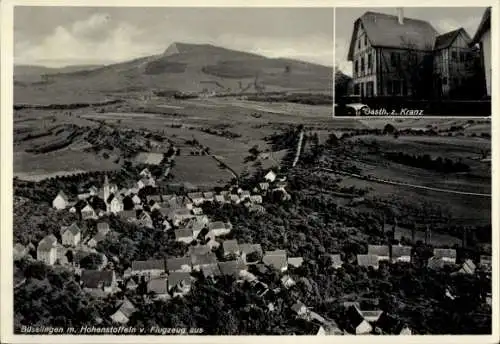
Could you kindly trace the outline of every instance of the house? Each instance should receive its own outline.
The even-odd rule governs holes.
[[[213,238],[210,238],[206,243],[207,246],[210,247],[211,250],[216,249],[219,247],[220,247],[220,243]]]
[[[94,294],[97,296],[105,296],[111,293],[114,293],[117,289],[117,284],[115,272],[110,270],[83,270],[81,276],[81,281],[83,290]]]
[[[109,233],[110,229],[109,224],[106,222],[99,222],[97,225],[97,232],[103,235],[107,235]]]
[[[125,210],[121,212],[118,215],[120,218],[121,219],[127,222],[135,222],[137,218],[137,214],[136,210]]]
[[[202,208],[198,207],[193,207],[192,212],[195,215],[199,215],[203,214],[203,212]]]
[[[147,228],[154,228],[153,221],[151,216],[148,212],[142,211],[141,210],[137,218],[137,224],[140,226]]]
[[[299,300],[294,304],[293,304],[291,308],[293,312],[294,312],[299,316],[301,317],[306,315],[309,311],[305,305]]]
[[[152,204],[157,203],[159,204],[162,203],[162,197],[159,195],[150,195],[146,196],[147,203],[151,206]]]
[[[433,270],[437,270],[441,269],[446,265],[445,262],[441,259],[437,257],[431,257],[428,259],[427,266],[427,267]]]
[[[134,204],[134,205],[138,205],[142,204],[142,201],[140,197],[136,194],[134,196],[133,194],[132,200]]]
[[[261,205],[259,205],[251,204],[248,209],[249,211],[250,212],[260,214],[264,214],[266,212],[265,208]]]
[[[239,245],[240,253],[241,255],[241,259],[248,265],[252,265],[256,264],[262,260],[263,256],[263,252],[262,248],[260,244],[252,244],[244,243]]]
[[[223,252],[225,257],[232,256],[237,258],[240,254],[240,248],[239,248],[237,240],[226,240],[222,242],[223,248]]]
[[[143,276],[149,279],[158,277],[166,273],[167,269],[166,263],[164,259],[152,259],[148,260],[139,260],[133,261],[130,268],[125,271],[124,277],[133,276]]]
[[[491,58],[492,54],[491,31],[491,7],[488,7],[485,11],[482,18],[477,30],[473,38],[472,37],[471,45],[478,45],[481,53],[481,64],[483,67],[485,77],[486,95],[491,98],[491,83],[492,63]]]
[[[209,221],[208,217],[205,215],[199,215],[188,220],[188,221],[185,226],[186,229],[191,229],[193,232],[193,238],[197,238],[204,228],[208,225]]]
[[[239,275],[239,280],[241,281],[245,281],[251,283],[257,281],[257,277],[253,274],[249,272],[246,270],[240,270]]]
[[[149,186],[151,187],[155,187],[156,185],[156,183],[153,177],[144,177],[137,181],[137,186],[139,190]]]
[[[410,263],[411,261],[411,256],[412,248],[411,246],[393,245],[392,246],[391,261],[394,263],[399,262],[403,262]]]
[[[185,272],[172,272],[168,277],[167,284],[168,290],[172,293],[174,297],[179,296],[183,296],[190,292],[191,288],[191,277],[189,273]]]
[[[231,260],[233,261],[219,262],[218,264],[220,271],[222,275],[234,276],[235,278],[239,278],[240,274],[241,271],[247,269],[245,264],[240,260]]]
[[[88,240],[86,244],[88,247],[95,248],[99,242],[103,241],[106,237],[106,235],[101,233],[102,232],[98,232],[98,233]]]
[[[97,215],[93,207],[89,204],[87,204],[80,212],[83,220],[92,219],[97,219]]]
[[[60,210],[64,209],[68,206],[69,202],[69,198],[61,189],[52,202],[53,209],[54,208]]]
[[[491,256],[481,255],[480,258],[479,262],[479,266],[486,271],[491,271],[492,265],[492,261]]]
[[[250,198],[249,198],[252,203],[261,204],[262,204],[263,200],[262,196],[260,195],[251,195]]]
[[[121,195],[117,194],[112,194],[108,197],[107,202],[107,211],[111,213],[116,214],[124,210],[123,198]]]
[[[462,266],[458,272],[459,273],[469,274],[473,274],[474,273],[476,269],[476,265],[470,259],[466,259],[462,265]]]
[[[380,317],[383,313],[383,311],[379,310],[362,310],[360,311],[365,320],[371,323],[374,323],[378,321]]]
[[[152,177],[152,175],[148,168],[144,168],[139,174],[141,177],[148,178]]]
[[[192,201],[194,205],[200,205],[204,203],[205,199],[203,196],[204,195],[200,192],[196,192],[194,193],[188,193],[188,198]]]
[[[222,222],[223,221],[217,221],[213,222],[208,223],[208,230],[209,232],[206,237],[207,238],[211,235],[216,236],[214,237],[225,235],[230,233],[232,228],[231,224]]]
[[[378,256],[374,255],[366,254],[360,254],[358,255],[357,256],[357,262],[359,266],[371,267],[376,270],[379,268],[379,261]]]
[[[216,202],[221,204],[226,203],[226,199],[225,196],[221,195],[215,195],[215,200]]]
[[[135,306],[126,298],[123,301],[119,302],[119,306],[117,310],[117,311],[110,316],[111,320],[115,323],[124,325],[124,324],[128,323],[130,317],[136,310]]]
[[[194,271],[200,271],[203,267],[212,266],[212,267],[217,265],[218,261],[216,256],[214,252],[210,251],[209,252],[201,253],[196,253],[191,255],[191,263]]]
[[[298,267],[302,266],[304,259],[301,257],[291,257],[289,258],[288,259],[288,265],[290,265],[297,268]]]
[[[348,61],[352,61],[354,94],[363,97],[398,96],[419,96],[427,98],[433,95],[433,89],[437,92],[436,96],[447,96],[460,86],[463,80],[454,80],[455,76],[454,71],[459,71],[465,78],[470,71],[467,64],[471,51],[468,45],[470,39],[467,34],[462,28],[440,35],[432,25],[426,21],[404,17],[402,8],[399,8],[397,16],[373,12],[367,12],[355,21],[348,53]]]
[[[363,335],[368,334],[372,332],[373,328],[369,321],[364,317],[360,310],[357,306],[351,306],[347,309],[346,316],[347,324],[346,329],[349,333],[359,335]]]
[[[41,261],[48,265],[54,265],[57,259],[57,238],[52,234],[43,238],[39,243],[37,247],[37,260]]]
[[[175,231],[175,240],[186,244],[190,244],[194,239],[193,238],[193,231],[190,229],[178,229],[176,230]]]
[[[191,258],[189,257],[180,257],[176,258],[169,258],[167,261],[167,268],[169,273],[174,272],[191,272],[192,270]]]
[[[88,191],[91,196],[96,196],[99,191],[99,189],[95,186],[93,185],[89,187]]]
[[[295,285],[295,281],[288,275],[286,275],[281,278],[281,282],[286,289],[287,287],[287,289]]]
[[[262,260],[264,264],[277,270],[283,272],[287,270],[287,256],[285,251],[283,250],[276,250],[274,251],[266,251],[266,252]]]
[[[232,194],[228,195],[228,201],[234,204],[239,204],[241,201],[240,196],[236,194]]]
[[[13,248],[13,257],[15,261],[24,258],[29,252],[28,248],[19,243],[16,243]]]
[[[443,261],[446,264],[455,264],[456,262],[456,250],[454,249],[434,249],[433,254],[434,257],[439,259]]]
[[[179,209],[175,210],[169,214],[169,218],[172,222],[174,226],[177,226],[184,221],[191,218],[195,217],[196,216],[192,214],[190,209],[185,208],[183,209]]]
[[[205,201],[208,202],[213,202],[214,200],[214,196],[213,192],[204,192],[203,195]]]
[[[156,299],[164,300],[166,299],[170,299],[170,296],[168,292],[168,279],[164,277],[158,277],[148,281],[147,286],[147,292],[150,293],[154,293]]]
[[[389,261],[390,259],[390,253],[389,246],[387,245],[368,245],[368,255],[373,255],[377,256],[378,260],[381,261]]]
[[[65,246],[77,246],[81,239],[81,230],[76,223],[74,223],[67,227],[62,226],[61,232],[62,244]]]
[[[273,182],[276,180],[277,175],[271,170],[264,176],[264,178],[265,180],[272,183]]]
[[[261,182],[260,184],[259,182],[259,186],[260,190],[265,192],[266,191],[269,189],[269,183],[265,182]]]
[[[133,278],[129,278],[125,283],[125,288],[128,290],[133,290],[137,289],[138,285],[134,278],[132,277]]]
[[[211,277],[212,279],[221,275],[221,272],[218,264],[215,265],[206,265],[201,267],[201,270],[205,278]]]
[[[249,191],[243,190],[239,195],[240,199],[240,203],[241,202],[245,200],[250,199],[251,195]]]
[[[335,269],[341,268],[343,264],[343,262],[340,254],[330,254],[329,257],[331,264],[331,266]]]

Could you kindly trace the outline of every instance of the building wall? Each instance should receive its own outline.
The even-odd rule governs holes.
[[[375,85],[377,84],[377,70],[376,68],[377,64],[376,51],[371,45],[367,36],[361,24],[357,30],[352,64],[353,72],[353,88],[354,94],[371,97],[372,96],[377,96],[377,89]]]
[[[451,92],[463,85],[473,74],[473,59],[472,50],[470,49],[463,33],[461,33],[455,40],[450,47],[434,52],[434,69],[435,79],[438,83],[435,87],[438,92],[438,96],[448,97]]]
[[[55,248],[53,248],[49,251],[44,251],[38,250],[37,253],[37,258],[38,260],[43,262],[48,265],[54,265],[57,258],[57,253]]]
[[[65,231],[62,237],[62,241],[63,245],[68,246],[75,246],[79,243],[81,238],[81,234],[80,232],[75,235],[68,230],[66,231]]]
[[[481,40],[481,45],[483,57],[483,61],[485,73],[486,83],[487,95],[491,97],[491,71],[492,67],[491,60],[491,32],[489,29],[483,36]]]
[[[59,195],[57,195],[55,199],[54,199],[52,204],[54,208],[59,210],[64,209],[65,209],[67,205],[65,200]]]

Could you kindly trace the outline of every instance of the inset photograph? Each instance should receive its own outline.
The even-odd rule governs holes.
[[[491,59],[490,8],[462,7],[422,8],[357,8],[336,8],[335,33],[335,116],[477,116],[484,117],[491,116]]]

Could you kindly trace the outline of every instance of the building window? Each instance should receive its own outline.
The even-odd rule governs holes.
[[[362,48],[361,47],[361,37],[358,41],[358,49]]]
[[[355,73],[354,73],[356,77],[358,74],[358,69],[359,65],[358,67],[358,62],[356,59],[355,64]]]
[[[369,97],[373,97],[374,95],[374,82],[372,81],[366,83],[366,96]]]
[[[364,73],[365,71],[365,64],[364,57],[362,57],[361,60],[361,73]]]
[[[456,51],[452,51],[452,61],[455,61],[456,63],[457,59],[457,53]]]
[[[361,83],[359,84],[360,88],[360,96],[363,98],[365,96],[364,89],[364,83]]]
[[[463,62],[461,63],[465,62],[466,58],[466,53],[464,52],[460,52],[460,62]]]
[[[408,87],[407,83],[403,80],[402,83],[402,94],[403,96],[407,96],[408,94],[408,89],[407,85]]]
[[[368,54],[367,59],[367,69],[370,70],[371,70],[373,65],[372,61],[373,63],[372,58],[372,54]]]
[[[365,46],[369,45],[367,43],[367,36],[365,33],[364,40],[364,46]]]
[[[393,87],[392,81],[388,81],[387,84],[387,93],[388,95],[392,95],[393,93],[393,89],[392,85]]]
[[[360,93],[360,86],[359,84],[355,84],[354,87],[354,93],[355,95],[359,95]]]
[[[442,82],[443,85],[447,85],[448,83],[447,77],[443,77]]]
[[[394,81],[394,83],[393,90],[395,95],[400,95],[401,91],[401,84],[400,80],[398,80]]]
[[[393,66],[397,66],[399,62],[399,54],[395,52],[391,52],[391,65]]]

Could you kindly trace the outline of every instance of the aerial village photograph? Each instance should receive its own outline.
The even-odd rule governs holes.
[[[333,74],[349,75],[350,65],[339,64],[334,55],[334,8],[58,7],[28,6],[14,8],[12,257],[13,271],[13,335],[279,335],[283,336],[368,335],[492,335],[492,235],[491,118],[405,118],[394,117],[332,118],[334,96],[344,81]],[[344,32],[350,61],[358,57],[357,40],[376,39],[392,44],[392,34],[383,34],[385,25],[400,25],[396,16],[337,8],[355,14]],[[459,27],[463,17],[451,22],[442,33],[458,30],[442,41],[444,51],[461,42],[476,40],[482,48],[489,33],[486,10],[470,9],[470,33]],[[351,73],[349,84],[362,94],[378,95],[388,91],[358,80],[362,77]],[[434,43],[434,29],[426,21],[417,21]],[[481,105],[489,91],[486,80],[477,95]],[[441,93],[450,94],[450,88],[442,86]],[[484,52],[467,49],[465,55]],[[415,22],[404,17],[405,26]]]
[[[458,116],[491,116],[491,41],[490,26],[491,8],[475,7],[446,7],[372,8],[355,7],[351,8],[336,8],[335,55],[336,62],[335,115],[340,116]]]

